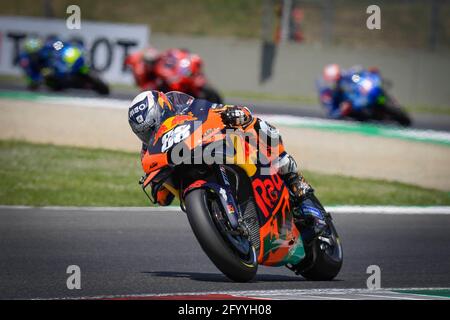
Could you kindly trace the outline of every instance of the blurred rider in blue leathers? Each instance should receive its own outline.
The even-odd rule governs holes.
[[[50,66],[51,62],[52,48],[50,43],[46,42],[39,38],[30,38],[25,41],[23,48],[19,55],[18,60],[19,64],[23,70],[25,74],[27,82],[28,87],[33,90],[37,89],[43,80],[43,71]]]
[[[64,78],[73,71],[80,72],[79,68],[83,69],[83,66],[76,65],[85,61],[77,59],[84,54],[85,48],[81,43],[76,41],[68,42],[62,42],[57,36],[49,36],[45,41],[35,37],[27,39],[24,44],[23,49],[20,53],[18,61],[24,72],[26,77],[28,87],[33,90],[37,89],[45,80],[52,79],[56,79],[59,81],[64,81]],[[81,69],[81,72],[86,71]]]
[[[327,109],[328,115],[332,118],[342,118],[349,115],[351,110],[351,106],[349,102],[345,101],[345,95],[342,86],[343,79],[346,74],[341,69],[339,65],[335,64],[331,64],[324,67],[322,77],[318,84],[319,92],[319,99],[323,106]]]
[[[353,76],[367,72],[372,73],[379,73],[378,68],[371,67],[366,70],[359,66],[354,66],[346,70],[342,70],[340,66],[336,64],[331,64],[324,67],[322,77],[317,83],[319,91],[319,98],[321,103],[327,110],[329,117],[337,119],[348,117],[352,117],[358,120],[367,120],[369,116],[364,109],[359,108],[358,110],[354,109],[352,103],[347,95],[353,83]]]

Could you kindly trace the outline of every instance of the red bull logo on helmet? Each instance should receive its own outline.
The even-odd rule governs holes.
[[[164,109],[166,105],[170,110],[174,110],[173,109],[171,102],[170,102],[165,94],[161,92],[158,92],[158,103],[161,108]]]

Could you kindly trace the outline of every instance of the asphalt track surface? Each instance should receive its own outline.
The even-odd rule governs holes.
[[[302,117],[310,117],[326,119],[328,118],[323,108],[318,105],[308,105],[304,104],[300,105],[291,103],[279,102],[253,102],[248,99],[227,99],[225,96],[225,103],[246,105],[250,107],[252,111],[258,114],[267,114],[292,115]],[[450,116],[446,115],[436,115],[415,113],[411,115],[413,122],[412,128],[446,131],[450,131]],[[117,89],[112,91],[108,98],[128,100],[130,101],[140,92],[136,89],[135,91],[131,90]],[[58,95],[65,96],[102,97],[94,92],[86,90],[78,90],[70,89],[58,93]],[[0,83],[0,90],[26,91],[27,90],[23,85],[15,84]],[[53,92],[43,90],[38,92],[56,94]]]
[[[325,282],[306,281],[285,268],[260,267],[254,282],[244,284],[231,282],[217,270],[202,251],[193,234],[184,213],[171,211],[154,211],[150,208],[129,211],[111,210],[98,211],[0,208],[0,299],[56,298],[198,292],[328,288],[365,288],[368,275],[365,271],[369,265],[378,265],[381,269],[381,286],[385,288],[450,287],[450,215],[421,215],[335,214],[334,219],[344,247],[344,265],[336,280]],[[68,290],[66,286],[67,277],[66,270],[69,265],[78,265],[81,270],[81,290]]]

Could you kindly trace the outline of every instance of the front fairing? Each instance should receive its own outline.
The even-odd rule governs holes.
[[[366,108],[377,104],[379,96],[383,94],[381,77],[377,74],[368,72],[362,72],[360,73],[356,73],[343,79],[342,86],[346,100],[351,102],[352,106],[355,110]]]
[[[177,91],[170,91],[165,94],[176,110],[176,113],[181,114],[183,114],[189,111],[189,108],[194,107],[199,104],[199,101],[195,101],[195,98],[185,93]],[[192,104],[195,102],[195,105]]]
[[[260,217],[260,249],[258,259],[259,264],[270,266],[280,266],[288,264],[296,265],[305,257],[305,252],[302,239],[299,231],[295,225],[290,202],[290,195],[287,186],[278,174],[274,172],[269,175],[262,171],[263,167],[259,166],[257,171],[253,177],[251,177],[253,192],[257,206],[261,212]]]
[[[85,51],[81,48],[77,46],[67,45],[62,48],[63,49],[57,50],[55,48],[53,63],[52,67],[55,71],[57,75],[64,76],[64,75],[83,74],[87,74],[90,69],[86,58]]]
[[[214,105],[206,100],[196,99],[189,104],[185,104],[181,103],[175,106],[175,113],[167,115],[161,119],[159,124],[149,142],[147,149],[148,151],[143,162],[143,168],[146,173],[159,169],[164,166],[180,164],[183,159],[173,159],[180,154],[174,151],[182,150],[191,151],[198,146],[204,146],[204,138],[207,138],[209,134],[221,134],[225,127],[219,114],[210,108]],[[190,159],[191,154],[188,154],[186,160]]]
[[[260,229],[260,245],[258,259],[259,264],[270,266],[279,266],[289,264],[297,264],[304,258],[305,254],[302,238],[293,220],[292,207],[288,187],[278,173],[277,166],[278,156],[284,150],[282,144],[267,145],[261,135],[256,144],[243,142],[247,136],[258,136],[257,128],[251,125],[242,132],[235,132],[236,137],[243,133],[244,138],[235,143],[235,157],[234,161],[248,176],[257,210]]]

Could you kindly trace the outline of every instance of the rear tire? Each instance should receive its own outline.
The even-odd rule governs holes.
[[[207,201],[207,192],[203,189],[197,189],[188,193],[185,199],[186,210],[188,219],[192,229],[199,243],[204,251],[217,268],[230,279],[237,282],[247,282],[253,279],[257,272],[258,265],[255,252],[252,247],[250,257],[245,260],[232,250],[231,245],[227,244],[222,235],[217,228],[209,208]]]
[[[412,121],[408,114],[403,110],[400,107],[392,105],[385,105],[383,110],[386,115],[391,119],[397,122],[402,126],[408,127],[412,125]]]

